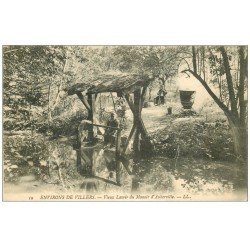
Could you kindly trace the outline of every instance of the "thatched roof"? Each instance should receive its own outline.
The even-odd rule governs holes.
[[[135,88],[148,85],[150,81],[149,77],[133,74],[103,74],[84,83],[78,83],[67,89],[68,95],[72,95],[78,93],[76,92],[81,92],[85,91],[88,93],[92,94],[96,93],[113,92],[118,92],[122,90],[125,91],[133,91]]]

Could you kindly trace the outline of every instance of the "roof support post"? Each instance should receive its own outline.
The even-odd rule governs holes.
[[[89,112],[90,109],[90,105],[89,105],[87,97],[82,94],[81,92],[77,92],[76,94],[81,101]]]
[[[150,143],[149,136],[146,130],[145,126],[141,117],[141,116],[140,114],[139,120],[140,124],[140,128],[142,137],[142,139],[147,140],[148,140],[148,143]],[[147,86],[144,86],[142,90],[141,97],[141,107],[140,107],[142,111],[144,100],[145,102],[145,97],[147,89]]]
[[[95,103],[96,98],[95,94],[88,94],[88,102],[90,109],[88,111],[88,117],[87,119],[91,121],[93,123],[95,123],[96,117],[96,101]],[[94,126],[89,126],[88,133],[88,140],[91,142],[93,142],[95,137],[97,133],[97,128]]]
[[[121,162],[120,158],[121,150],[121,130],[119,130],[121,129],[117,130],[116,143],[116,181],[119,186],[121,183]]]
[[[129,135],[126,141],[126,143],[123,149],[123,154],[126,154],[129,144],[134,134],[135,130],[135,126],[133,125]]]
[[[141,103],[141,89],[139,88],[134,91],[134,119],[135,133],[133,145],[134,153],[134,158],[137,162],[140,158],[140,135],[141,131],[140,126],[141,108],[142,104]]]
[[[78,170],[79,174],[82,168],[81,157],[81,147],[77,149],[76,148],[76,153],[77,157],[75,158],[77,158],[76,162],[77,168],[77,172]]]
[[[134,90],[133,94],[134,96],[134,100],[132,100],[130,95],[128,94],[123,94],[133,114],[134,119],[132,128],[128,137],[124,148],[123,149],[123,154],[126,154],[129,145],[132,138],[133,137],[134,137],[133,144],[134,154],[137,162],[141,157],[141,154],[148,155],[148,151],[152,151],[153,147],[146,129],[142,119],[141,117],[141,113],[143,106],[143,101],[144,103],[147,87],[147,86],[142,87],[144,88],[139,88],[135,90]],[[143,144],[143,147],[140,146]]]

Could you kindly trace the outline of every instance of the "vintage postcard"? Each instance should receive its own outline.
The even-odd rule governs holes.
[[[248,65],[248,46],[191,46],[55,46],[12,46],[6,45],[2,47],[3,63],[3,201],[247,201],[248,197],[247,163]]]

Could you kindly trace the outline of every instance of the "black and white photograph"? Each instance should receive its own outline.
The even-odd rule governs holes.
[[[249,1],[185,0],[166,1],[162,0],[146,1],[85,0],[34,1],[1,0],[0,5],[0,76],[2,80],[0,118],[1,142],[0,229],[1,233],[0,249],[22,249],[29,250],[60,249],[159,250],[163,249],[180,250],[224,250],[249,249],[249,235],[250,215],[249,211],[248,102],[248,50],[250,42],[249,29]]]
[[[247,161],[248,67],[248,47],[241,45],[165,45],[129,45],[96,46],[76,45],[2,45],[3,63],[3,150],[4,156],[3,197],[5,201],[247,201]]]

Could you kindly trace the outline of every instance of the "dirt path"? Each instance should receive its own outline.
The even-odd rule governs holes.
[[[165,106],[152,106],[154,107],[143,108],[142,111],[142,119],[147,130],[149,134],[155,132],[156,130],[163,129],[166,127],[171,120],[169,116],[167,116],[167,107]],[[128,134],[130,131],[133,121],[133,116],[131,111],[129,109],[126,113],[127,117],[128,128],[126,129],[125,134]]]
[[[169,116],[167,116],[167,107],[165,106],[152,106],[154,107],[144,108],[142,111],[142,118],[144,122],[146,128],[149,133],[155,132],[157,130],[165,128],[170,121],[171,121]]]

